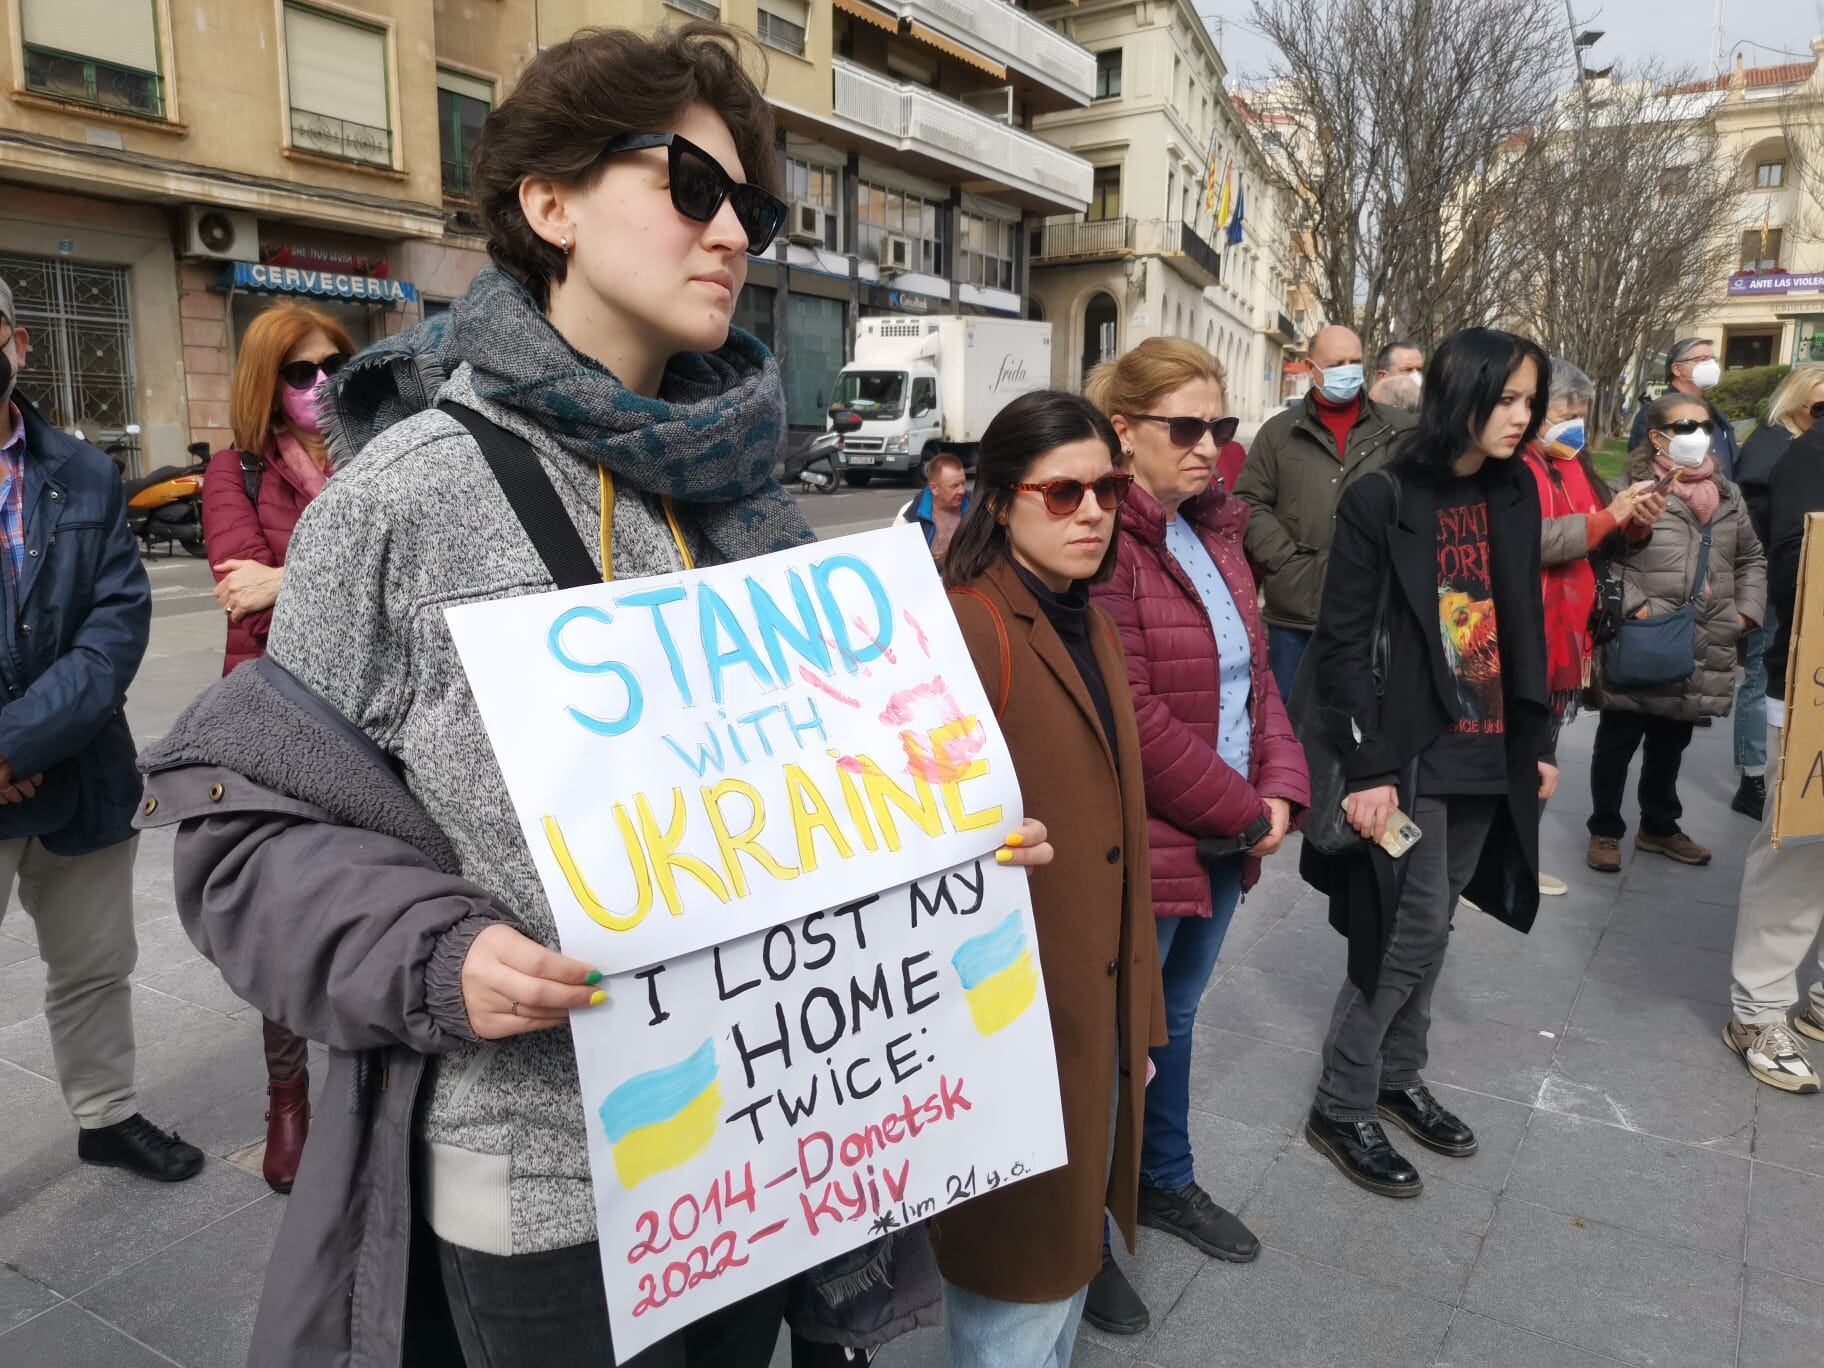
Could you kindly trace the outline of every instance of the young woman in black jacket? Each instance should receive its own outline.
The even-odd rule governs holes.
[[[1514,457],[1537,433],[1547,409],[1549,361],[1537,344],[1505,332],[1472,328],[1446,338],[1428,366],[1419,421],[1383,477],[1361,479],[1342,497],[1310,665],[1323,727],[1343,755],[1351,826],[1369,842],[1379,841],[1396,809],[1407,812],[1424,835],[1398,862],[1375,845],[1342,857],[1324,857],[1307,843],[1300,872],[1330,899],[1331,923],[1349,937],[1349,967],[1324,1044],[1324,1069],[1305,1130],[1308,1141],[1354,1182],[1390,1197],[1416,1196],[1421,1177],[1387,1140],[1379,1118],[1391,1119],[1429,1148],[1456,1157],[1476,1152],[1473,1130],[1438,1104],[1423,1082],[1431,995],[1443,962],[1454,907],[1465,892],[1480,908],[1524,932],[1537,912],[1539,802],[1554,790],[1544,646],[1538,497],[1534,478]],[[1389,659],[1384,697],[1372,682],[1378,585],[1385,581]]]

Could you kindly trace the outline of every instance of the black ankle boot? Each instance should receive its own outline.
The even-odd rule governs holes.
[[[1426,1087],[1421,1084],[1411,1088],[1381,1090],[1377,1109],[1382,1117],[1394,1122],[1428,1148],[1451,1157],[1467,1157],[1476,1153],[1479,1144],[1472,1130],[1457,1117],[1439,1104]]]
[[[1730,806],[1732,810],[1757,821],[1763,820],[1766,796],[1765,776],[1743,774]]]
[[[1327,1158],[1350,1180],[1367,1189],[1386,1196],[1402,1198],[1417,1196],[1423,1188],[1420,1174],[1391,1146],[1379,1121],[1336,1121],[1324,1116],[1314,1105],[1308,1116],[1305,1133],[1308,1143]]]
[[[1133,1335],[1144,1331],[1150,1326],[1150,1315],[1144,1302],[1114,1260],[1108,1247],[1103,1248],[1101,1269],[1089,1285],[1083,1318],[1096,1328],[1112,1335]]]

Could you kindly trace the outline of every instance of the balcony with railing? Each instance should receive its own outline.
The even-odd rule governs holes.
[[[902,18],[923,24],[1035,80],[1079,106],[1088,104],[1094,96],[1096,64],[1094,55],[1018,7],[1003,0],[886,0],[885,6]]]
[[[1165,262],[1193,285],[1203,288],[1221,283],[1220,255],[1196,230],[1186,223],[1168,220],[1158,222],[1158,253]]]
[[[919,86],[907,85],[840,58],[833,61],[834,122],[906,158],[907,169],[951,180],[954,167],[1005,191],[1016,202],[1030,209],[1080,212],[1090,204],[1093,172],[1089,163],[1038,138]]]
[[[300,150],[341,159],[389,166],[392,156],[391,129],[360,124],[292,106],[290,110],[292,146]]]
[[[1055,218],[1046,221],[1040,228],[1038,249],[1033,256],[1033,265],[1075,264],[1134,255],[1137,225],[1134,219],[1124,218],[1085,221],[1074,218]]]

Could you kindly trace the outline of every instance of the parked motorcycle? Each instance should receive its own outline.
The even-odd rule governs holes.
[[[815,437],[799,455],[787,462],[786,477],[788,482],[796,479],[804,493],[834,494],[841,485],[840,460],[844,437],[862,426],[863,419],[860,414],[849,411],[833,411],[831,416],[832,430]]]
[[[161,542],[170,555],[180,546],[193,557],[207,557],[202,521],[202,495],[204,472],[211,453],[207,442],[191,443],[187,449],[193,463],[188,467],[164,466],[136,479],[125,479],[125,461],[116,449],[125,449],[125,442],[110,445],[108,450],[122,470],[129,531],[141,542],[148,557]],[[128,435],[137,436],[137,425],[129,425]]]

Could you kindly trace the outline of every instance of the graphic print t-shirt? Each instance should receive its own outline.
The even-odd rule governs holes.
[[[1440,488],[1437,507],[1437,608],[1444,661],[1455,686],[1460,719],[1425,750],[1420,766],[1419,791],[1430,795],[1503,793],[1507,789],[1504,706],[1499,639],[1489,566],[1488,508],[1480,477],[1456,478]]]

